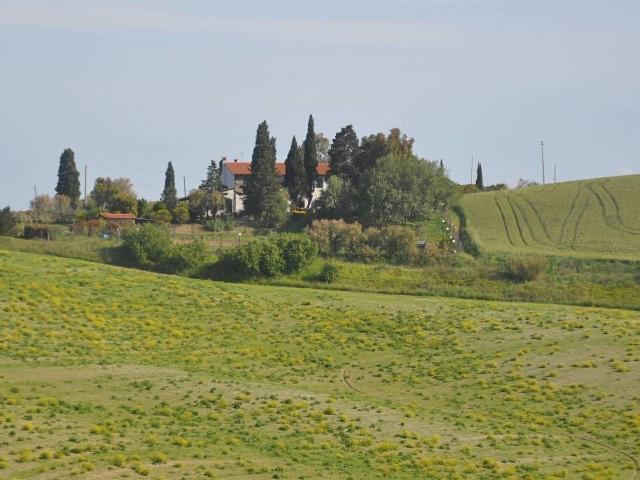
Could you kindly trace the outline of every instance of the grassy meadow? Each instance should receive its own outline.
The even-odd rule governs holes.
[[[480,249],[485,252],[530,253],[640,260],[640,174],[558,183],[515,190],[490,192],[465,195],[458,202],[463,212],[467,229]]]
[[[334,260],[341,270],[338,280],[328,285],[319,278],[325,260],[318,258],[300,272],[257,280],[258,283],[282,286],[319,288],[324,289],[426,296],[441,296],[476,299],[531,302],[624,308],[640,310],[640,263],[617,260],[559,257],[551,258],[547,269],[538,279],[524,283],[517,283],[505,278],[502,269],[503,257],[484,255],[476,259],[467,255],[458,255],[450,262],[436,263],[421,267],[403,266],[380,263],[365,263]],[[44,254],[121,265],[127,265],[114,247],[117,243],[91,237],[70,236],[55,240],[27,240],[0,236],[0,249]]]
[[[634,311],[387,295],[211,282],[156,274],[76,260],[0,250],[0,479],[135,478],[259,478],[602,479],[635,478],[640,454],[640,313]]]

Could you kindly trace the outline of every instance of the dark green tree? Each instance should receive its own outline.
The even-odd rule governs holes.
[[[279,188],[275,165],[276,161],[275,138],[270,137],[267,122],[263,121],[258,127],[251,162],[251,173],[246,180],[243,187],[244,202],[245,212],[253,216],[261,225],[268,215],[268,209],[276,202]]]
[[[361,139],[359,149],[355,159],[354,160],[355,170],[354,181],[357,186],[360,182],[360,179],[366,171],[375,166],[377,160],[386,154],[386,146],[387,142],[385,134],[381,133],[366,136]]]
[[[355,159],[359,152],[359,142],[352,125],[348,125],[340,130],[335,136],[328,153],[330,169],[330,174],[338,176],[343,180],[348,180],[353,182],[356,172]]]
[[[169,162],[165,173],[165,178],[164,187],[163,191],[161,195],[161,200],[165,205],[168,210],[171,211],[177,206],[177,192],[175,184],[175,173],[171,162]]]
[[[9,206],[8,206],[1,210],[0,211],[0,235],[5,235],[10,232],[17,223],[17,219],[15,214],[11,210]]]
[[[71,201],[71,206],[76,209],[80,196],[80,188],[79,173],[76,166],[74,157],[75,155],[73,150],[69,148],[66,148],[60,157],[58,173],[58,181],[55,190],[58,195],[66,195]]]
[[[203,201],[199,208],[200,208],[205,212],[204,218],[210,218],[210,212],[212,211],[215,213],[219,209],[219,205],[216,203],[211,201],[214,197],[218,199],[219,195],[214,195],[225,190],[222,181],[222,161],[218,162],[212,159],[207,168],[206,178],[201,182],[200,189],[204,192]],[[192,195],[189,195],[191,201]]]
[[[207,172],[206,177],[201,183],[200,188],[208,193],[212,193],[215,191],[222,191],[224,190],[222,182],[222,173],[221,168],[216,161],[212,159],[209,164],[207,168]]]
[[[293,136],[291,146],[285,162],[285,175],[284,184],[288,191],[290,199],[295,205],[299,205],[301,199],[305,198],[307,192],[306,173],[305,167],[303,159],[303,155],[298,146],[297,141],[295,136]]]
[[[483,190],[484,186],[483,185],[483,175],[481,163],[478,163],[477,168],[476,180],[475,184],[478,190]]]
[[[306,189],[307,207],[310,206],[317,176],[317,172],[318,160],[316,138],[314,127],[314,120],[312,115],[309,116],[307,134],[304,143],[304,163],[306,174]]]

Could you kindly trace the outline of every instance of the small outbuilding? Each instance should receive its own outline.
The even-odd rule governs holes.
[[[136,215],[129,213],[108,213],[104,212],[100,213],[100,217],[107,221],[110,224],[119,226],[126,225],[131,225],[135,224],[136,219]]]

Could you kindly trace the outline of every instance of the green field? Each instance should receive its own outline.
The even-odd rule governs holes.
[[[162,275],[49,256],[0,250],[0,478],[168,478],[423,478],[436,479],[561,478],[614,479],[637,478],[640,453],[640,313],[634,311],[370,294],[239,284],[226,284]]]
[[[459,201],[466,223],[466,228],[482,251],[492,251],[508,253],[523,252],[545,254],[629,259],[640,260],[640,174],[560,183],[514,190],[481,193],[465,195]]]

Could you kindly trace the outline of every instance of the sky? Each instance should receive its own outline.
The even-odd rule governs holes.
[[[138,195],[152,200],[160,198],[167,162],[172,161],[180,188],[184,176],[188,190],[198,185],[210,160],[224,157],[250,161],[257,125],[265,119],[277,141],[279,162],[285,159],[292,135],[303,140],[309,113],[314,115],[316,130],[331,138],[344,126],[352,123],[359,137],[397,127],[415,139],[414,151],[423,158],[443,160],[453,180],[469,183],[472,157],[482,163],[485,184],[504,182],[514,186],[519,177],[541,181],[540,141],[544,139],[547,180],[551,180],[556,165],[558,181],[640,172],[640,4],[637,0],[433,1],[332,0],[212,1],[59,1],[0,0],[0,207],[27,208],[34,192],[54,194],[59,157],[67,146],[74,150],[79,171],[87,165],[89,192],[96,176],[130,177]]]

